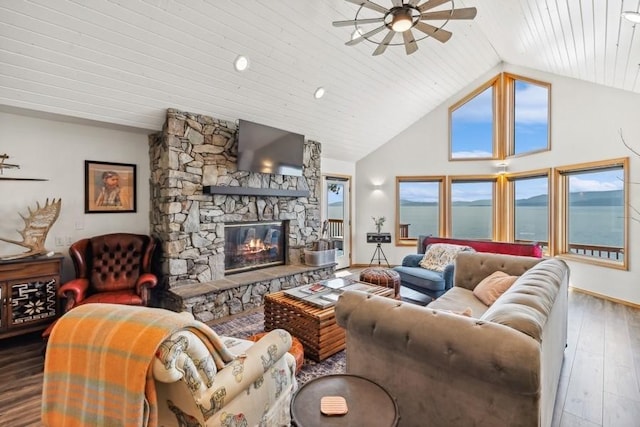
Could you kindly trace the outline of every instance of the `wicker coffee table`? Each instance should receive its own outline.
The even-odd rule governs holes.
[[[345,348],[345,331],[336,323],[334,307],[320,308],[288,296],[284,292],[280,291],[265,296],[264,309],[264,316],[265,332],[280,328],[286,330],[300,340],[304,348],[305,355],[316,361],[321,361]],[[394,289],[380,286],[374,286],[375,290],[369,293],[377,295],[393,297]]]

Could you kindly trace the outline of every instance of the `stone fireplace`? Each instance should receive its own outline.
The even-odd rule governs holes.
[[[162,281],[156,294],[156,305],[178,311],[191,311],[199,319],[205,321],[242,311],[262,304],[264,294],[326,278],[333,274],[335,266],[314,268],[303,265],[303,251],[320,238],[320,143],[305,141],[303,176],[299,177],[237,171],[237,143],[235,123],[206,116],[169,109],[163,132],[149,136],[151,169],[151,232],[161,243],[160,265]],[[278,264],[255,270],[236,267],[227,272],[226,264],[230,257],[227,251],[230,247],[227,236],[233,233],[233,224],[253,223],[255,228],[282,221],[280,252],[282,257]]]
[[[229,223],[225,224],[224,236],[225,240],[225,275],[285,264],[285,252],[286,248],[285,229],[289,222],[281,221],[270,221],[268,222],[249,222]]]

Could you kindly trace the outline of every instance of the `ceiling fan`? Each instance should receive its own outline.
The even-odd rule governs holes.
[[[392,6],[387,8],[368,0],[344,0],[360,6],[353,20],[341,21],[334,21],[333,26],[340,27],[353,25],[355,29],[351,39],[345,43],[349,47],[366,40],[379,46],[374,50],[373,55],[381,55],[386,50],[387,46],[404,44],[407,56],[418,50],[417,41],[431,37],[445,44],[451,37],[452,33],[442,28],[451,20],[469,20],[475,18],[477,11],[475,7],[455,9],[454,0],[427,0],[420,4],[420,0],[391,0]],[[383,15],[375,17],[360,17],[366,11],[372,11]],[[372,37],[385,30],[389,30],[381,41],[376,41]],[[404,40],[400,43],[391,43],[396,33],[401,33]],[[364,30],[359,26],[381,23],[381,25],[371,30]],[[417,39],[414,36],[412,29],[418,30],[425,35]],[[446,9],[433,10],[446,3],[451,3]],[[423,21],[438,21],[433,25]]]

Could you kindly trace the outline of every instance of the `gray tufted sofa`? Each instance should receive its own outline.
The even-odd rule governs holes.
[[[383,385],[397,400],[400,413],[400,426],[510,426],[545,427],[551,424],[556,394],[567,338],[567,314],[569,269],[562,260],[479,253],[461,253],[456,260],[454,287],[439,299],[424,307],[354,291],[344,292],[336,306],[337,323],[346,329],[347,372],[363,376]],[[474,296],[472,290],[483,279],[497,270],[521,277],[489,308]],[[473,309],[471,318],[456,313],[467,308]]]

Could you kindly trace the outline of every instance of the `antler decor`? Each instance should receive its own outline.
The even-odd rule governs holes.
[[[0,237],[0,241],[2,241],[21,246],[29,249],[29,251],[21,254],[7,256],[1,259],[16,259],[45,254],[48,252],[45,248],[45,243],[48,232],[59,216],[61,205],[61,199],[55,200],[54,198],[50,204],[48,197],[43,207],[36,201],[37,208],[34,212],[29,208],[29,216],[27,217],[20,215],[25,223],[24,229],[18,232],[22,237],[22,241],[13,240]]]

